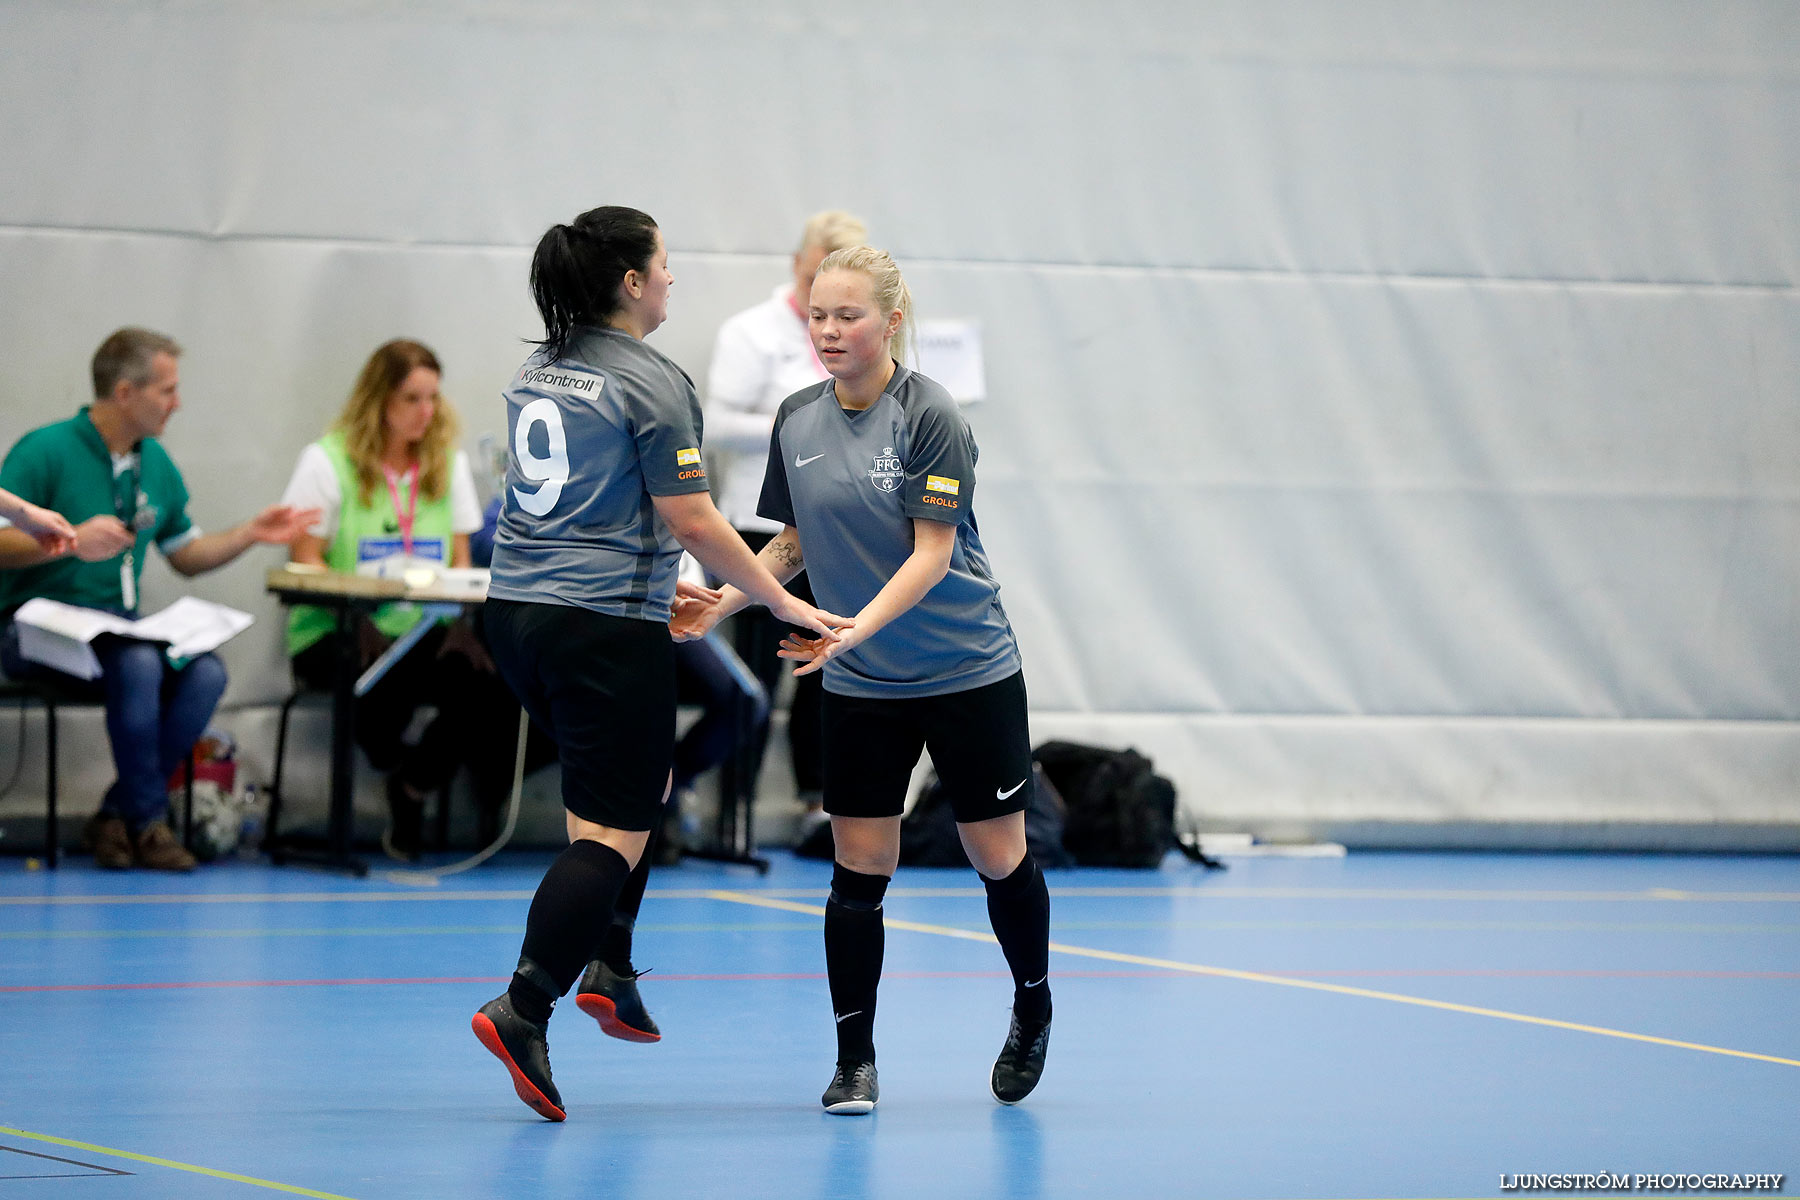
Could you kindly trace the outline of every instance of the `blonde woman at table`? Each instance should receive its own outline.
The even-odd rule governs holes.
[[[441,391],[442,366],[432,350],[419,342],[397,339],[378,347],[363,366],[345,406],[325,436],[304,449],[287,488],[285,503],[320,509],[320,520],[290,543],[291,559],[350,573],[362,563],[400,553],[456,567],[469,566],[469,535],[481,527],[480,507],[467,454],[456,447],[459,419]],[[410,861],[420,853],[424,799],[447,786],[460,764],[470,766],[484,816],[496,811],[505,794],[512,753],[508,739],[486,736],[494,728],[511,729],[518,709],[468,619],[440,623],[405,654],[355,706],[356,737],[374,766],[386,772],[390,825],[381,842],[389,856]],[[336,655],[335,615],[326,608],[301,605],[290,610],[287,645],[296,678],[305,687],[330,688]],[[389,604],[377,608],[355,631],[364,666],[420,619],[415,605]]]

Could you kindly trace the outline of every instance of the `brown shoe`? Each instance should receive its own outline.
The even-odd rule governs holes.
[[[123,820],[116,815],[102,811],[94,816],[85,824],[82,834],[82,845],[92,851],[97,865],[105,869],[122,870],[131,868],[135,862],[131,839]]]
[[[197,862],[196,857],[182,847],[166,822],[158,820],[149,824],[137,834],[136,846],[137,862],[144,867],[157,870],[185,872],[193,870]]]

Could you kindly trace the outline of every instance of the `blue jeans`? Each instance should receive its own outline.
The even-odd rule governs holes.
[[[675,643],[677,695],[681,702],[702,704],[703,713],[676,745],[673,762],[673,786],[677,789],[689,787],[699,775],[740,751],[739,737],[747,737],[751,745],[760,747],[766,739],[769,714],[768,693],[722,637],[711,635],[696,641]]]
[[[16,625],[9,622],[0,641],[0,666],[11,679],[53,682],[73,697],[104,702],[106,723],[117,777],[102,799],[101,810],[121,817],[134,833],[166,815],[168,803],[167,781],[203,733],[226,687],[226,670],[215,654],[203,654],[178,670],[170,666],[161,645],[103,634],[91,643],[103,669],[99,681],[84,681],[19,657]]]

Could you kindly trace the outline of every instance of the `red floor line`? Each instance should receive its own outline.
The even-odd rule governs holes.
[[[478,977],[433,977],[142,982],[126,983],[0,986],[0,993],[30,993],[280,987],[390,986],[456,984],[494,984],[507,982],[511,976],[482,976]],[[652,982],[720,982],[818,980],[827,978],[824,972],[687,974],[648,972],[644,977]],[[885,972],[884,979],[1006,978],[1006,971],[932,972],[901,972]],[[1179,972],[1156,970],[1134,971],[1074,971],[1057,973],[1062,978],[1112,978],[1187,977]]]
[[[1356,969],[1305,971],[1269,969],[1264,974],[1300,978],[1364,977],[1677,979],[1736,979],[1781,980],[1800,979],[1800,972],[1573,970],[1541,969]],[[402,986],[506,983],[511,976],[468,976],[266,980],[178,981],[123,983],[0,986],[0,994],[150,990],[368,986]],[[755,973],[649,973],[645,976],[653,982],[742,982],[826,979],[825,972]],[[1057,978],[1188,978],[1183,972],[1152,970],[1131,971],[1055,971]],[[1005,978],[1004,971],[946,971],[938,972],[886,972],[884,979],[974,979]]]
[[[88,984],[0,986],[0,993],[32,993],[147,990],[180,990],[226,988],[443,984],[458,983],[488,983],[504,982],[511,977],[486,977],[368,978],[332,979],[192,981]]]

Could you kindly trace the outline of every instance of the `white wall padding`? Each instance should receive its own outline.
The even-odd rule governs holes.
[[[1654,0],[1628,5],[1302,0],[926,3],[860,13],[804,3],[316,0],[288,5],[40,0],[0,7],[0,442],[75,409],[93,346],[117,324],[149,324],[183,341],[184,404],[165,440],[189,477],[196,520],[219,529],[278,496],[300,447],[320,432],[374,345],[403,334],[436,346],[471,438],[499,429],[497,394],[538,329],[524,286],[530,247],[546,225],[597,203],[633,203],[659,218],[672,249],[674,311],[654,342],[703,380],[717,323],[779,282],[803,217],[827,205],[854,209],[907,269],[922,314],[980,320],[991,399],[969,411],[981,445],[977,510],[1024,647],[1038,733],[1075,731],[1152,748],[1208,822],[1326,834],[1362,823],[1692,827],[1783,829],[1800,846],[1800,177],[1800,8],[1775,0]],[[287,689],[276,607],[260,590],[270,550],[191,586],[261,618],[228,652],[231,707],[267,704]],[[146,598],[172,599],[179,582],[158,567]]]

